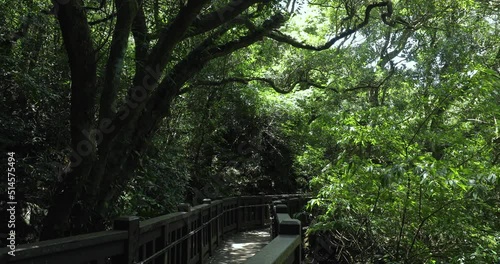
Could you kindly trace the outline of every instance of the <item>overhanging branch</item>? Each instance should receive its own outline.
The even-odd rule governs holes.
[[[328,41],[324,44],[320,46],[315,46],[298,41],[293,38],[278,31],[273,31],[266,35],[268,37],[280,42],[286,43],[295,47],[298,48],[317,51],[325,50],[329,48],[335,44],[338,40],[343,39],[353,34],[368,24],[370,19],[370,13],[374,8],[388,6],[390,1],[382,2],[371,4],[366,7],[363,21],[356,25],[354,28],[348,29],[342,32]]]
[[[283,94],[291,92],[291,90],[287,91],[289,90],[282,89],[278,87],[273,80],[267,78],[259,77],[230,77],[225,79],[209,81],[211,80],[203,80],[194,82],[193,85],[197,86],[201,85],[210,86],[219,86],[224,85],[230,83],[239,83],[247,85],[249,82],[256,81],[264,82],[266,83],[276,91]],[[191,89],[185,89],[180,92],[184,93],[190,90]]]
[[[230,83],[240,83],[246,85],[253,81],[263,82],[267,84],[277,92],[282,94],[286,94],[292,92],[297,84],[304,83],[310,86],[322,89],[332,89],[333,91],[339,93],[336,89],[332,88],[319,84],[313,82],[309,80],[301,80],[297,81],[287,89],[283,88],[276,84],[274,80],[268,78],[260,77],[229,77],[219,80],[203,80],[194,82],[193,85],[221,86]],[[181,91],[181,93],[185,93],[192,89],[186,88]]]

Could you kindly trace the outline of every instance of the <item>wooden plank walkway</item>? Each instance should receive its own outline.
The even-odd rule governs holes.
[[[224,244],[215,251],[213,256],[209,259],[209,264],[219,264],[242,263],[246,260],[254,255],[262,248],[270,242],[271,238],[269,232],[269,228],[256,230],[238,233],[232,235],[224,240]]]

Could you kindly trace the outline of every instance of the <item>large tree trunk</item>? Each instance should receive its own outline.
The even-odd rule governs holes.
[[[72,153],[70,171],[65,174],[62,182],[55,195],[54,200],[44,221],[44,227],[41,234],[41,239],[48,239],[66,235],[69,228],[68,221],[73,206],[77,200],[82,186],[90,171],[95,160],[95,142],[85,134],[93,129],[95,110],[96,80],[96,60],[85,12],[78,1],[72,1],[64,5],[59,6],[58,18],[68,56],[72,76],[70,121]]]

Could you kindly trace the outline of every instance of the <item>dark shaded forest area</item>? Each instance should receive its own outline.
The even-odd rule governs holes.
[[[390,0],[386,1],[350,0],[113,0],[66,0],[44,1],[0,1],[0,145],[3,152],[2,209],[2,228],[6,229],[9,216],[6,201],[15,200],[17,244],[105,230],[118,215],[135,215],[146,218],[173,212],[179,202],[200,203],[202,199],[248,194],[312,193],[308,211],[316,217],[307,234],[326,238],[339,250],[335,258],[340,263],[367,263],[380,253],[388,263],[492,263],[500,258],[500,104],[500,2],[480,0]]]

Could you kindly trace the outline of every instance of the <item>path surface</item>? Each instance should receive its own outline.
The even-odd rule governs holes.
[[[265,228],[267,229],[263,229],[245,232],[237,233],[225,239],[222,246],[215,250],[214,256],[209,259],[209,264],[217,264],[244,263],[244,261],[251,257],[255,254],[262,248],[269,243],[270,239],[269,228]]]

